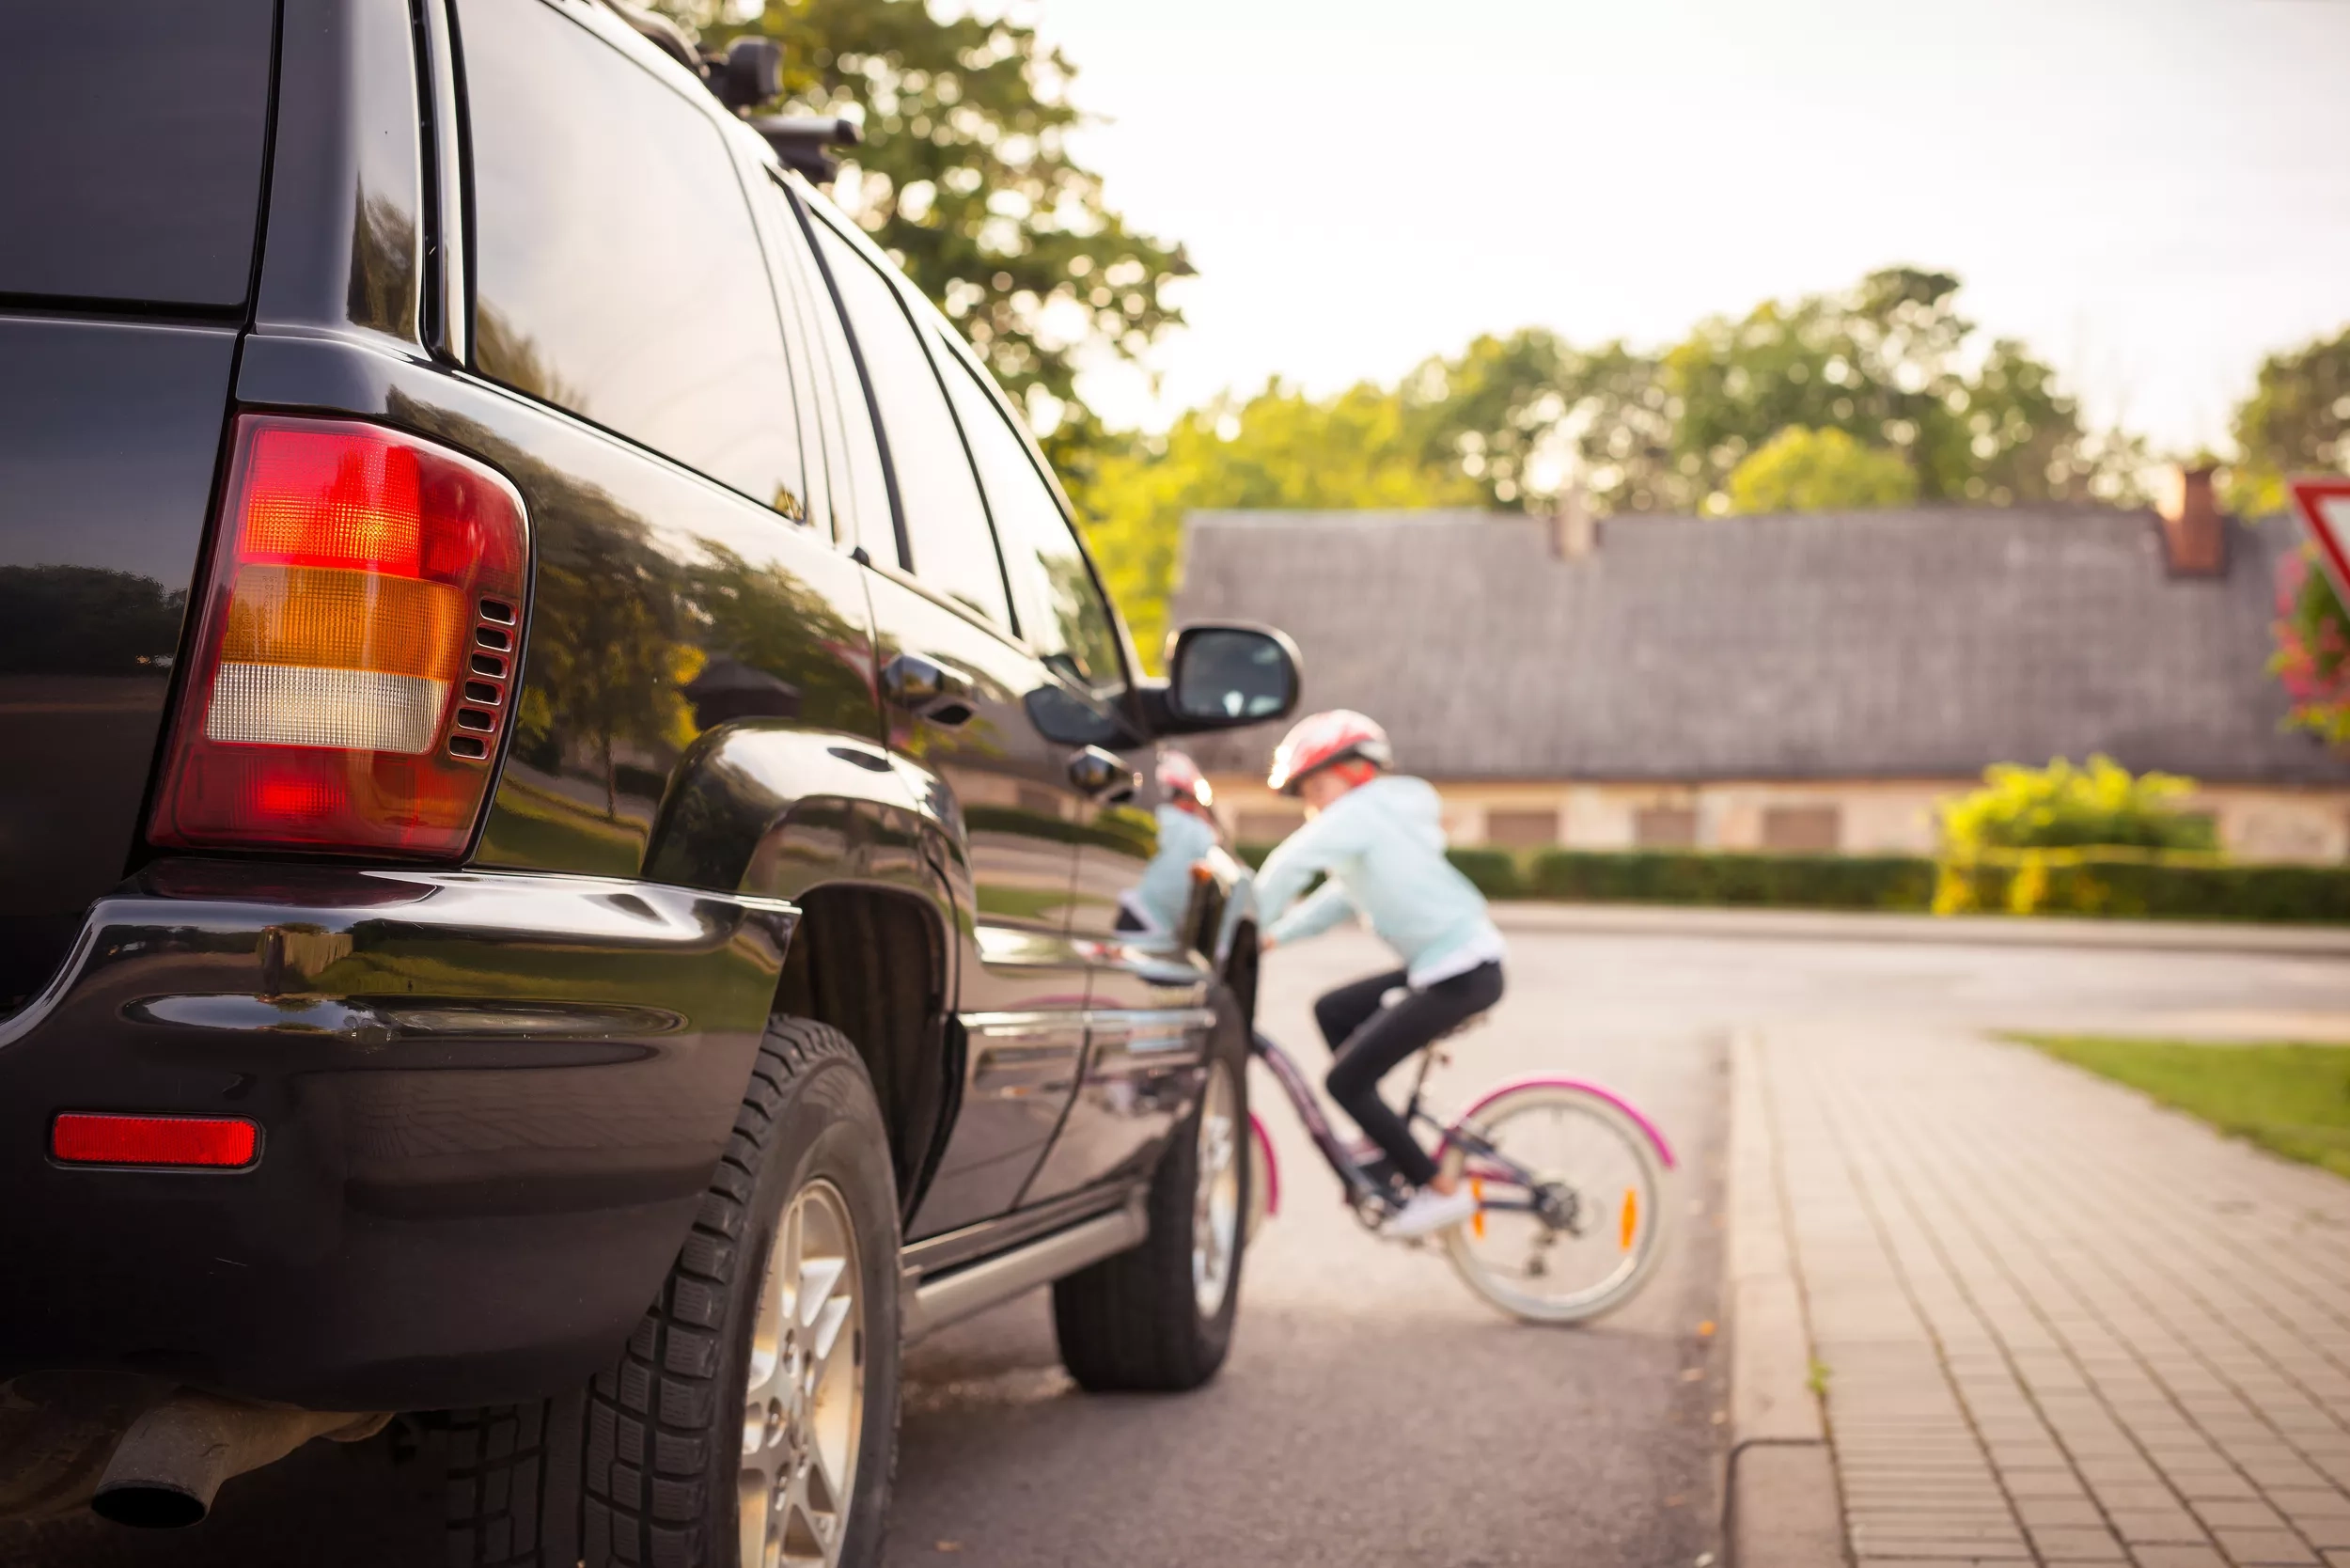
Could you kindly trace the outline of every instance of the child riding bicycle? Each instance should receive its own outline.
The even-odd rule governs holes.
[[[1276,749],[1268,782],[1273,789],[1304,799],[1309,820],[1271,853],[1255,881],[1263,949],[1302,941],[1359,912],[1403,965],[1332,990],[1314,1004],[1317,1022],[1335,1057],[1325,1086],[1414,1190],[1386,1228],[1393,1236],[1421,1236],[1458,1224],[1477,1212],[1477,1199],[1443,1172],[1377,1090],[1385,1074],[1449,1030],[1493,1006],[1502,995],[1504,945],[1480,893],[1447,858],[1436,792],[1422,779],[1393,774],[1393,752],[1384,729],[1357,712],[1336,710],[1307,716],[1292,728]],[[1317,873],[1326,880],[1301,900]]]

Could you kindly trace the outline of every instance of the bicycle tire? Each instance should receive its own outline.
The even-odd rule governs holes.
[[[1664,1255],[1672,1227],[1668,1168],[1651,1132],[1617,1100],[1584,1086],[1545,1081],[1507,1090],[1480,1105],[1467,1123],[1495,1147],[1516,1160],[1510,1144],[1509,1126],[1531,1112],[1547,1109],[1577,1117],[1603,1132],[1615,1167],[1628,1173],[1635,1197],[1611,1202],[1596,1242],[1604,1247],[1611,1232],[1621,1240],[1618,1264],[1590,1287],[1553,1298],[1514,1286],[1496,1265],[1482,1233],[1484,1215],[1444,1232],[1445,1248],[1450,1264],[1474,1294],[1503,1313],[1528,1322],[1565,1324],[1588,1321],[1622,1306],[1645,1286]],[[1458,1142],[1449,1142],[1440,1161],[1449,1174],[1469,1176],[1468,1155]]]

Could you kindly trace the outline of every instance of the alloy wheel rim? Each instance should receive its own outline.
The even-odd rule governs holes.
[[[865,1323],[856,1234],[843,1195],[821,1177],[795,1193],[778,1226],[763,1276],[747,1361],[739,1481],[740,1568],[839,1563],[846,1537],[862,1428]]]
[[[1230,1288],[1239,1243],[1242,1144],[1237,1090],[1230,1066],[1221,1061],[1211,1062],[1198,1121],[1197,1176],[1192,1232],[1192,1259],[1196,1304],[1202,1319],[1212,1319],[1220,1312]]]

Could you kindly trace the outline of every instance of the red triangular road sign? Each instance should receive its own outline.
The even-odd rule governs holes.
[[[2338,592],[2346,603],[2350,603],[2350,477],[2303,477],[2288,480],[2288,488]]]

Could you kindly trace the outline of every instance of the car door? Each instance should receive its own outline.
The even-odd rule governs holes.
[[[941,789],[966,850],[970,894],[968,943],[956,1002],[964,1043],[963,1104],[929,1193],[908,1233],[928,1237],[1013,1208],[1058,1128],[1073,1090],[1085,1043],[1087,964],[1068,937],[1083,800],[1071,774],[1068,751],[1039,729],[1032,694],[1058,684],[1051,668],[1017,640],[1009,586],[962,433],[907,301],[870,248],[844,234],[815,203],[802,203],[830,296],[849,328],[838,358],[862,372],[894,537],[862,533],[891,750]]]
[[[936,346],[995,524],[1024,642],[1057,680],[1030,701],[1047,739],[1067,748],[1066,764],[1082,785],[1077,810],[1077,866],[1069,929],[1089,966],[1088,1044],[1078,1092],[1055,1146],[1021,1200],[1029,1204],[1151,1169],[1166,1137],[1189,1105],[1204,1058],[1211,968],[1185,933],[1154,917],[1135,895],[1159,850],[1148,746],[1135,737],[1122,642],[1105,599],[1041,458],[980,368],[941,332]]]
[[[723,120],[699,88],[630,57],[641,41],[603,8],[485,3],[464,6],[475,371],[505,390],[500,425],[421,403],[394,409],[402,422],[463,443],[511,476],[528,506],[535,564],[519,692],[492,717],[511,729],[495,801],[477,852],[479,864],[651,879],[791,896],[792,886],[747,871],[703,788],[716,773],[738,775],[751,753],[822,758],[847,800],[870,794],[870,776],[826,754],[833,741],[870,754],[881,740],[863,575],[805,504],[812,463],[764,250]],[[682,331],[674,300],[646,279],[668,278],[727,326],[722,347]],[[509,664],[487,651],[475,665],[492,676]],[[592,118],[576,112],[581,90],[599,105]],[[810,795],[833,793],[822,777],[807,778]]]

